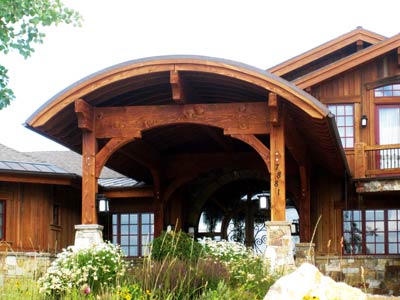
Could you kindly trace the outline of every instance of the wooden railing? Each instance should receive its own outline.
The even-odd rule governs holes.
[[[356,143],[355,148],[355,164],[354,177],[359,178],[370,177],[382,175],[400,175],[400,144],[380,145],[367,145],[364,143]]]

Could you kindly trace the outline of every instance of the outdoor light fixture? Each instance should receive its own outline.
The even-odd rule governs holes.
[[[101,213],[105,213],[109,212],[109,199],[103,194],[99,194],[97,195],[98,211]]]
[[[367,126],[368,120],[368,119],[366,115],[362,115],[361,120],[361,127],[365,128]]]
[[[264,196],[260,196],[259,199],[259,205],[260,209],[269,209],[268,197],[263,195]]]

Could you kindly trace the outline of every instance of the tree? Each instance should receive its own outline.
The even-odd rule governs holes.
[[[67,7],[59,0],[0,0],[0,53],[6,54],[13,50],[15,50],[25,58],[28,58],[34,51],[33,45],[42,43],[45,36],[43,31],[44,27],[63,23],[67,24],[80,25],[81,17],[79,13],[74,10]],[[8,86],[9,80],[7,68],[0,64],[0,110],[8,105],[15,97],[13,92]]]

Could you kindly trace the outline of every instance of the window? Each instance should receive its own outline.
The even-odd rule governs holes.
[[[349,210],[343,211],[343,253],[352,255],[353,254],[400,254],[400,209],[369,209],[365,210]]]
[[[328,105],[329,110],[334,114],[338,130],[341,140],[342,144],[344,148],[354,148],[354,108],[352,104],[335,104],[333,105]]]
[[[119,244],[122,250],[126,256],[144,256],[148,254],[149,245],[154,239],[154,213],[126,213],[122,214],[112,214],[112,240],[114,244]]]
[[[381,87],[375,89],[374,92],[375,97],[387,97],[400,96],[400,84],[394,84],[392,85],[388,85]]]
[[[53,219],[52,224],[55,225],[60,225],[60,205],[58,203],[54,203],[53,206]]]
[[[0,240],[5,240],[5,229],[6,217],[5,213],[6,207],[6,203],[4,200],[0,200]]]

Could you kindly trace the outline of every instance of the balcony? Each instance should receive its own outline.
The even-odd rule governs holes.
[[[355,153],[354,178],[369,178],[387,176],[400,176],[400,144],[380,145],[368,145],[365,143],[355,143]]]

